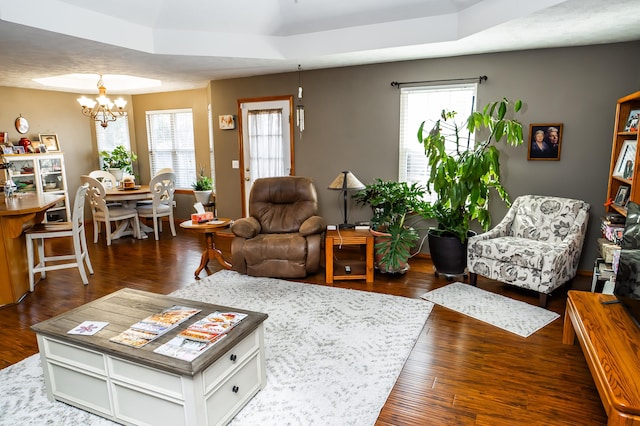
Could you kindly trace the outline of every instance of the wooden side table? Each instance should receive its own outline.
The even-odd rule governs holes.
[[[325,257],[326,283],[333,283],[335,279],[342,280],[365,279],[367,283],[373,283],[374,279],[374,236],[367,230],[341,229],[343,230],[330,230],[326,232],[325,243]],[[353,260],[337,262],[334,265],[334,246],[354,246],[356,245],[365,245],[365,261]],[[346,265],[351,268],[351,273],[347,273],[345,269]]]
[[[196,280],[200,279],[198,274],[207,266],[209,259],[216,259],[224,269],[231,269],[232,265],[224,259],[220,250],[216,248],[214,239],[216,234],[216,232],[229,227],[232,222],[232,220],[228,218],[219,218],[214,222],[209,222],[201,224],[195,224],[190,220],[180,223],[180,227],[196,232],[205,234],[206,244],[205,250],[203,251],[200,264],[194,273]]]

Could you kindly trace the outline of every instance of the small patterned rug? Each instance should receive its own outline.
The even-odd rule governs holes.
[[[390,392],[434,305],[423,300],[266,278],[247,277],[231,271],[222,271],[174,292],[172,296],[267,313],[269,317],[265,322],[265,344],[267,384],[236,416],[231,425],[373,425]],[[114,425],[109,421],[59,402],[49,402],[46,397],[39,356],[37,354],[0,371],[0,425]]]
[[[549,324],[561,315],[554,312],[500,295],[486,291],[465,283],[457,282],[428,292],[421,297],[432,302],[523,337],[527,337]]]

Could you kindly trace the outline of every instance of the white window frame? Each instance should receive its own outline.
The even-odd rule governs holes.
[[[411,184],[415,182],[426,188],[430,171],[423,147],[418,141],[417,133],[421,123],[425,121],[425,129],[430,129],[439,118],[443,109],[457,112],[456,122],[460,126],[464,126],[466,119],[475,107],[475,100],[477,96],[477,83],[422,86],[416,86],[400,88],[400,123],[399,146],[399,173],[398,180]],[[425,193],[425,201],[435,201],[435,194]],[[470,148],[473,148],[474,140],[474,135],[470,135],[471,139]],[[455,150],[455,143],[451,141],[450,151]]]
[[[193,120],[193,113],[191,108],[179,109],[146,111],[146,123],[149,154],[150,173],[153,177],[161,168],[172,168],[176,175],[176,188],[189,189],[197,177]],[[151,120],[164,119],[171,121],[163,142],[160,135],[154,135],[155,127],[151,125]],[[190,115],[190,124],[180,128],[180,119],[177,115],[188,114],[185,118]]]

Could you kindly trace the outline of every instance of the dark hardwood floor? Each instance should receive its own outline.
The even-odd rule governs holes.
[[[562,344],[562,317],[526,339],[436,305],[433,310],[397,382],[380,414],[377,425],[606,425],[607,418],[580,348]],[[190,233],[178,227],[178,237],[172,238],[167,228],[158,242],[153,237],[138,242],[129,237],[114,241],[109,248],[102,239],[93,245],[91,230],[88,225],[89,250],[95,272],[88,286],[83,286],[77,270],[71,269],[50,272],[19,304],[0,308],[0,369],[38,352],[35,336],[30,330],[31,325],[124,287],[166,294],[194,282],[193,273],[198,265],[203,242],[202,235]],[[451,283],[445,277],[435,278],[429,260],[412,258],[410,271],[400,277],[376,274],[374,285],[358,281],[337,282],[330,285],[417,298],[428,291]],[[537,305],[538,295],[478,277],[478,287]],[[548,309],[563,314],[567,293],[561,289],[550,298]],[[590,276],[579,276],[574,283],[574,289],[590,288]],[[301,281],[325,285],[324,270]],[[210,262],[212,273],[220,269],[217,263]],[[225,249],[229,239],[222,239],[220,247]],[[53,246],[53,252],[63,246]]]

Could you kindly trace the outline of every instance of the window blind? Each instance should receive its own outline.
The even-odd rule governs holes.
[[[408,183],[418,183],[426,187],[426,183],[430,172],[423,146],[418,142],[417,133],[421,123],[425,120],[425,129],[430,129],[440,117],[443,109],[457,112],[456,121],[459,126],[463,126],[466,119],[473,110],[477,87],[477,83],[465,84],[400,88],[400,124],[399,147],[399,181],[404,181]],[[448,150],[453,151],[455,147],[455,142],[447,141]],[[433,197],[427,193],[425,199],[432,202]],[[473,148],[473,135],[471,135],[470,147]]]
[[[191,109],[147,111],[146,114],[150,169],[151,175],[155,175],[161,168],[172,168],[176,176],[176,188],[191,188],[191,184],[196,180],[198,172],[196,168],[195,149],[193,129],[193,118]]]

